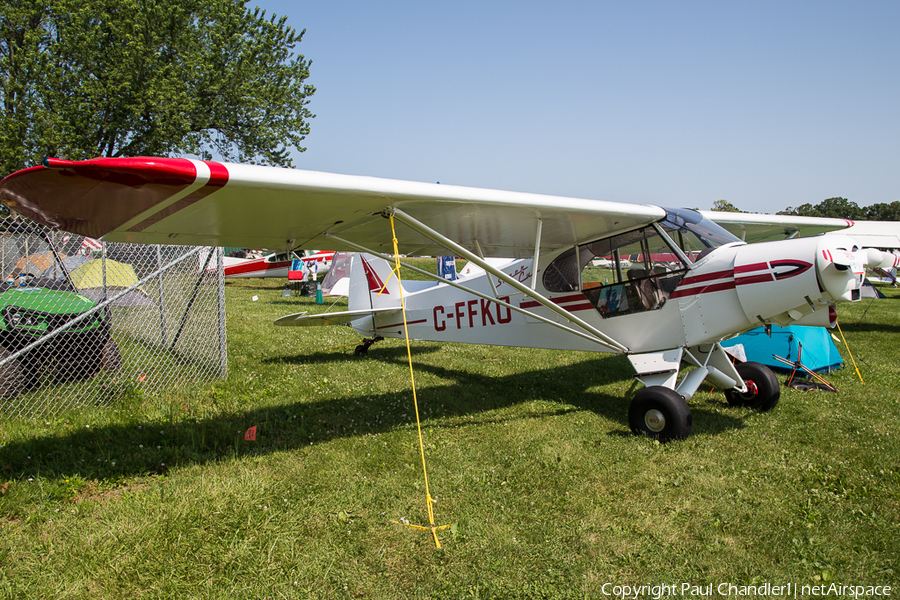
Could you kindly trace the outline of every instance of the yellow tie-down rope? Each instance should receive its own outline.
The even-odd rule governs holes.
[[[844,344],[850,357],[857,375],[862,383],[864,383],[863,378],[859,370],[848,344],[840,327],[839,323],[836,319],[835,324],[840,334]]]
[[[442,548],[436,532],[440,530],[449,528],[450,525],[436,526],[433,511],[433,505],[435,501],[430,494],[422,433],[419,414],[413,370],[404,299],[402,292],[402,282],[400,278],[400,258],[394,224],[393,215],[390,219],[392,233],[395,265],[391,274],[386,280],[382,290],[386,289],[387,281],[396,273],[400,290],[400,300],[410,373],[418,436],[419,447],[422,464],[426,495],[427,512],[430,526],[426,527],[409,523],[405,521],[394,521],[394,523],[400,524],[419,530],[431,532],[437,548]]]

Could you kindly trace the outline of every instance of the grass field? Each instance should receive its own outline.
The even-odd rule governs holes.
[[[842,328],[865,381],[860,383],[843,344],[838,344],[848,366],[828,376],[840,393],[783,391],[780,406],[767,414],[727,406],[721,393],[701,391],[692,399],[693,435],[685,441],[661,445],[629,434],[626,416],[630,396],[638,389],[625,358],[593,354],[415,342],[411,343],[431,492],[442,547],[437,550],[431,535],[393,522],[427,525],[426,499],[404,343],[393,339],[374,345],[367,358],[352,356],[360,337],[348,328],[276,328],[270,322],[289,312],[324,310],[309,298],[282,297],[280,281],[241,280],[227,283],[229,379],[210,386],[146,398],[135,388],[114,404],[41,419],[0,421],[0,598],[601,598],[624,594],[623,586],[646,586],[636,597],[689,597],[731,582],[748,597],[778,597],[784,594],[760,586],[887,585],[900,595],[900,293],[887,289],[888,299],[839,307]],[[822,596],[813,587],[800,589],[797,598]],[[244,441],[244,431],[256,425],[257,441]],[[674,593],[650,586],[675,585]]]

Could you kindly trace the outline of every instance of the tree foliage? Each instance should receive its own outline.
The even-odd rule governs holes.
[[[815,205],[807,203],[794,208],[790,207],[778,213],[784,215],[807,216],[835,218],[854,220],[887,221],[900,221],[900,201],[895,201],[889,204],[883,203],[874,204],[867,207],[860,207],[856,203],[841,197],[827,199]]]
[[[716,212],[744,212],[739,209],[729,201],[724,199],[719,199],[721,200],[716,200],[713,204],[712,210]]]
[[[866,212],[865,220],[880,221],[900,221],[900,201],[894,201],[890,203],[879,203],[871,205],[865,208]]]
[[[288,26],[285,18],[267,17],[265,11],[246,9],[246,0],[5,0],[0,9],[0,160],[4,174],[39,162],[45,155],[76,160],[97,156],[186,155],[292,167],[291,150],[305,151],[301,145],[309,131],[309,100],[316,90],[306,83],[310,62],[294,51],[304,35]]]

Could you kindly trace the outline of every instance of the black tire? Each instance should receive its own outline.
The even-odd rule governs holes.
[[[692,424],[692,419],[690,409],[683,397],[673,390],[662,386],[652,386],[639,391],[632,400],[628,414],[629,426],[634,434],[641,434],[664,442],[675,439],[684,439],[690,435]]]
[[[121,369],[122,363],[121,354],[118,346],[114,340],[110,338],[104,345],[101,354],[101,364],[102,370],[109,374],[113,374],[117,372]]]
[[[0,367],[0,397],[5,398],[13,398],[25,391],[26,385],[26,377],[23,371],[22,365],[18,358]],[[13,354],[4,348],[0,348],[0,360],[4,360]]]
[[[766,366],[756,362],[744,362],[736,365],[737,372],[741,376],[748,388],[747,392],[741,393],[733,389],[725,391],[725,397],[730,405],[747,407],[762,411],[772,410],[778,404],[780,397],[780,385],[774,373]]]
[[[357,356],[367,356],[368,348],[368,346],[364,344],[359,344],[361,345],[356,346],[354,354]]]

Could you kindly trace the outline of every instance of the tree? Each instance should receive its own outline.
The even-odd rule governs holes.
[[[889,204],[883,203],[879,203],[868,206],[865,210],[866,214],[865,219],[873,221],[900,221],[900,201],[894,201]]]
[[[814,206],[808,203],[801,205],[796,208],[790,207],[784,211],[777,213],[783,215],[806,216],[848,219],[853,220],[860,220],[865,219],[866,211],[853,202],[841,197],[837,197],[827,199],[820,203]]]
[[[727,200],[722,199],[714,202],[713,205],[712,210],[718,212],[743,212]]]
[[[0,9],[0,166],[4,174],[36,163],[48,155],[76,160],[100,156],[174,155],[179,154],[292,167],[290,152],[306,150],[301,145],[309,131],[309,120],[315,116],[306,108],[316,88],[306,83],[310,62],[294,51],[305,31],[297,32],[282,18],[267,18],[265,11],[246,9],[246,0],[5,0]]]

